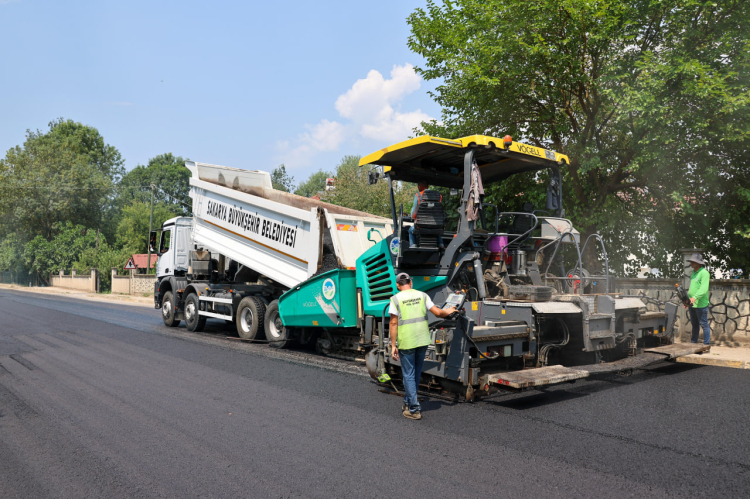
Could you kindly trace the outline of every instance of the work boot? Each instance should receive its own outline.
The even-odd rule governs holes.
[[[409,419],[417,420],[421,420],[421,412],[419,411],[412,413],[407,409],[406,408],[403,412],[403,416]]]

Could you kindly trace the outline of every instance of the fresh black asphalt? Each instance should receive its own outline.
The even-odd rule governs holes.
[[[630,375],[554,387],[545,391],[499,396],[472,405],[425,399],[422,421],[408,421],[400,415],[400,398],[379,392],[358,363],[319,357],[303,350],[282,352],[225,338],[226,332],[216,323],[201,335],[162,326],[159,310],[0,289],[0,498],[67,497],[515,497],[747,497],[750,492],[750,371],[667,363]]]

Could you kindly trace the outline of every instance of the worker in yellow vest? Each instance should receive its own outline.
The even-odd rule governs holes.
[[[403,416],[407,418],[417,420],[421,419],[421,407],[417,398],[417,391],[427,347],[431,342],[427,312],[428,310],[437,317],[442,318],[449,316],[457,311],[454,307],[443,310],[434,305],[428,295],[423,292],[413,289],[411,277],[406,273],[402,272],[397,275],[397,288],[399,293],[392,297],[389,305],[391,354],[394,360],[400,360],[405,394],[402,410]]]

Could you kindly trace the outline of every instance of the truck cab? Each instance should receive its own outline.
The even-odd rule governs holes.
[[[190,235],[192,223],[192,219],[187,217],[176,217],[165,221],[160,230],[152,231],[151,242],[151,251],[159,257],[156,267],[157,278],[175,275],[184,275],[188,269],[188,259],[190,244]]]
[[[150,232],[149,244],[151,253],[157,256],[156,273],[157,279],[154,286],[154,307],[162,310],[163,320],[169,326],[173,327],[178,326],[183,314],[179,307],[180,297],[179,290],[184,288],[187,283],[186,275],[189,269],[189,253],[191,244],[192,224],[192,217],[175,217],[164,222],[161,228]]]

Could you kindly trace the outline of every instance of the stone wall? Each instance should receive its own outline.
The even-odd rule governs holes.
[[[99,291],[99,278],[98,271],[92,268],[90,274],[81,275],[79,276],[74,269],[70,275],[65,275],[64,271],[60,270],[58,275],[50,275],[50,286],[86,291],[94,293]]]
[[[145,293],[153,293],[156,275],[137,274],[133,271],[129,271],[129,275],[117,276],[117,268],[112,268],[112,293],[117,294],[136,294],[141,295]]]
[[[750,347],[750,280],[717,279],[711,280],[709,299],[709,324],[711,328],[711,344],[735,347],[739,346]],[[645,297],[648,304],[647,308],[652,311],[663,311],[665,301],[678,302],[675,292],[675,284],[680,283],[685,287],[686,283],[681,279],[616,279],[616,292]],[[692,328],[686,308],[679,307],[675,338],[679,341],[690,341]]]
[[[132,294],[141,294],[146,293],[153,294],[154,290],[154,285],[157,279],[155,275],[135,274],[133,276],[133,283]]]

